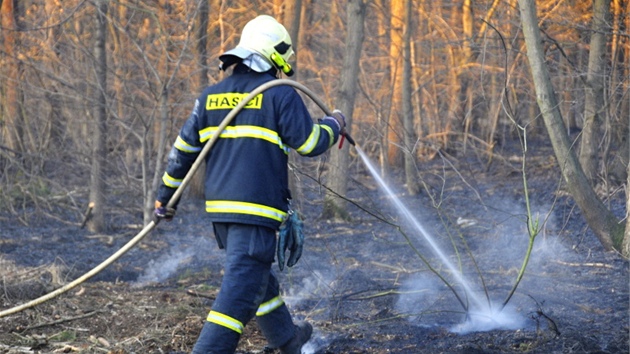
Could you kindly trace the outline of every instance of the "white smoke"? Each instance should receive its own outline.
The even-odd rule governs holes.
[[[452,326],[449,330],[455,333],[464,334],[472,332],[480,332],[489,331],[497,329],[506,330],[515,330],[524,328],[527,323],[527,319],[512,306],[507,306],[500,310],[498,309],[482,312],[469,311],[468,318],[462,323]]]
[[[282,297],[290,307],[295,306],[304,301],[310,299],[319,299],[331,297],[334,292],[335,282],[335,277],[330,270],[319,269],[311,272],[310,275],[301,279],[301,284],[289,287],[286,294]]]
[[[197,237],[193,246],[188,243],[181,243],[171,247],[168,251],[157,258],[150,261],[144,271],[137,279],[135,286],[144,286],[151,283],[157,283],[162,282],[177,274],[181,267],[194,261],[195,257],[207,257],[209,252],[213,252],[216,247],[206,237]]]
[[[332,315],[328,312],[333,311],[333,307],[324,305],[329,299],[333,299],[337,291],[337,283],[338,277],[336,269],[326,262],[319,262],[315,264],[303,260],[304,264],[311,268],[309,275],[301,279],[300,283],[285,287],[287,293],[282,296],[285,302],[289,308],[299,308],[307,304],[317,304],[313,310],[317,312],[317,316],[322,316],[327,317]],[[314,326],[314,330],[310,340],[306,343],[302,349],[303,354],[312,354],[318,351],[319,349],[328,347],[332,341],[336,338],[335,334],[329,333],[319,330],[317,326]],[[317,266],[317,270],[312,268]]]
[[[183,250],[175,249],[149,262],[143,274],[139,276],[136,282],[136,286],[143,286],[152,283],[158,283],[167,279],[177,271],[178,267],[188,259],[194,255],[195,251],[195,247],[190,247]]]

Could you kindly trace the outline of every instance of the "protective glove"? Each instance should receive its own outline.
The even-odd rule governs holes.
[[[281,272],[284,268],[285,260],[285,253],[288,249],[290,252],[289,258],[287,262],[287,266],[292,267],[297,263],[301,256],[304,242],[304,235],[302,231],[302,221],[296,212],[290,210],[287,218],[281,226],[280,228],[277,249],[278,266]]]
[[[339,127],[339,131],[341,132],[345,130],[346,126],[346,122],[345,117],[341,111],[336,109],[335,109],[329,117],[335,120]]]
[[[153,220],[156,224],[162,219],[168,222],[172,221],[176,211],[176,208],[171,208],[164,205],[159,201],[156,200],[155,203],[154,216]]]

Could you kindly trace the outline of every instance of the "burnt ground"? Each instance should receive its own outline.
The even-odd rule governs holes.
[[[405,193],[400,176],[393,173],[387,180],[397,195],[454,266],[461,269],[473,292],[468,294],[416,229],[408,225],[358,159],[348,168],[353,178],[349,185],[350,221],[320,219],[324,189],[311,176],[319,176],[318,161],[300,162],[299,184],[303,187],[298,205],[305,221],[306,245],[301,262],[280,274],[285,299],[296,318],[311,321],[316,329],[305,353],[629,353],[629,298],[628,263],[615,253],[604,252],[559,181],[558,169],[548,147],[540,147],[536,156],[528,157],[528,177],[532,211],[543,226],[535,241],[523,279],[503,311],[490,320],[466,322],[465,305],[488,302],[481,289],[485,289],[494,309],[500,308],[515,282],[527,250],[528,240],[519,153],[499,157],[485,170],[486,158],[451,158],[449,164],[438,158],[420,165],[420,174],[428,189],[413,197]],[[0,353],[165,353],[190,352],[220,284],[222,252],[217,249],[200,200],[184,198],[174,222],[162,224],[131,251],[89,281],[49,301],[0,320]],[[108,216],[112,226],[106,234],[94,235],[80,228],[80,213],[67,213],[65,222],[46,216],[23,225],[9,215],[0,215],[0,272],[3,280],[0,301],[2,311],[28,301],[75,279],[103,261],[139,232],[139,199],[128,201],[114,193],[116,209]],[[238,353],[270,353],[253,320],[239,343]],[[623,188],[610,188],[606,201],[620,218],[626,212]],[[450,290],[438,276],[453,284]]]

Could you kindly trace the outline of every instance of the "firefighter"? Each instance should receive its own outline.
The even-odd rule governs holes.
[[[278,281],[271,268],[276,250],[276,232],[289,213],[288,156],[290,147],[302,155],[310,157],[320,155],[334,145],[345,127],[345,118],[339,110],[314,122],[301,98],[293,87],[279,84],[264,91],[249,102],[219,136],[212,150],[206,157],[205,186],[206,208],[219,248],[225,249],[224,273],[220,290],[193,349],[194,354],[221,353],[234,353],[245,325],[254,317],[270,348],[278,348],[282,354],[299,354],[312,333],[312,326],[306,321],[293,321],[290,312],[280,296]],[[244,28],[238,45],[220,56],[220,68],[225,71],[232,67],[232,73],[222,81],[206,88],[195,102],[192,113],[184,124],[168,156],[168,164],[157,193],[154,215],[159,219],[172,220],[176,208],[166,208],[167,204],[189,170],[203,146],[213,135],[224,118],[248,93],[261,85],[277,78],[283,73],[289,76],[294,72],[288,61],[294,53],[290,36],[284,26],[270,16],[261,15],[248,22]]]

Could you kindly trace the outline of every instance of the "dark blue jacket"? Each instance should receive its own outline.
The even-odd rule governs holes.
[[[281,85],[268,89],[250,101],[224,130],[206,158],[207,165],[205,182],[206,209],[213,222],[230,222],[259,225],[277,229],[287,214],[290,193],[288,187],[288,155],[290,147],[305,156],[315,156],[323,153],[337,141],[339,134],[339,126],[333,118],[325,118],[315,124],[301,98],[292,86]],[[275,79],[271,72],[257,73],[242,65],[237,65],[232,75],[220,82],[205,89],[196,101],[193,111],[181,130],[168,158],[168,165],[156,198],[165,205],[189,170],[204,145],[217,130],[224,118],[243,98],[260,85]]]

